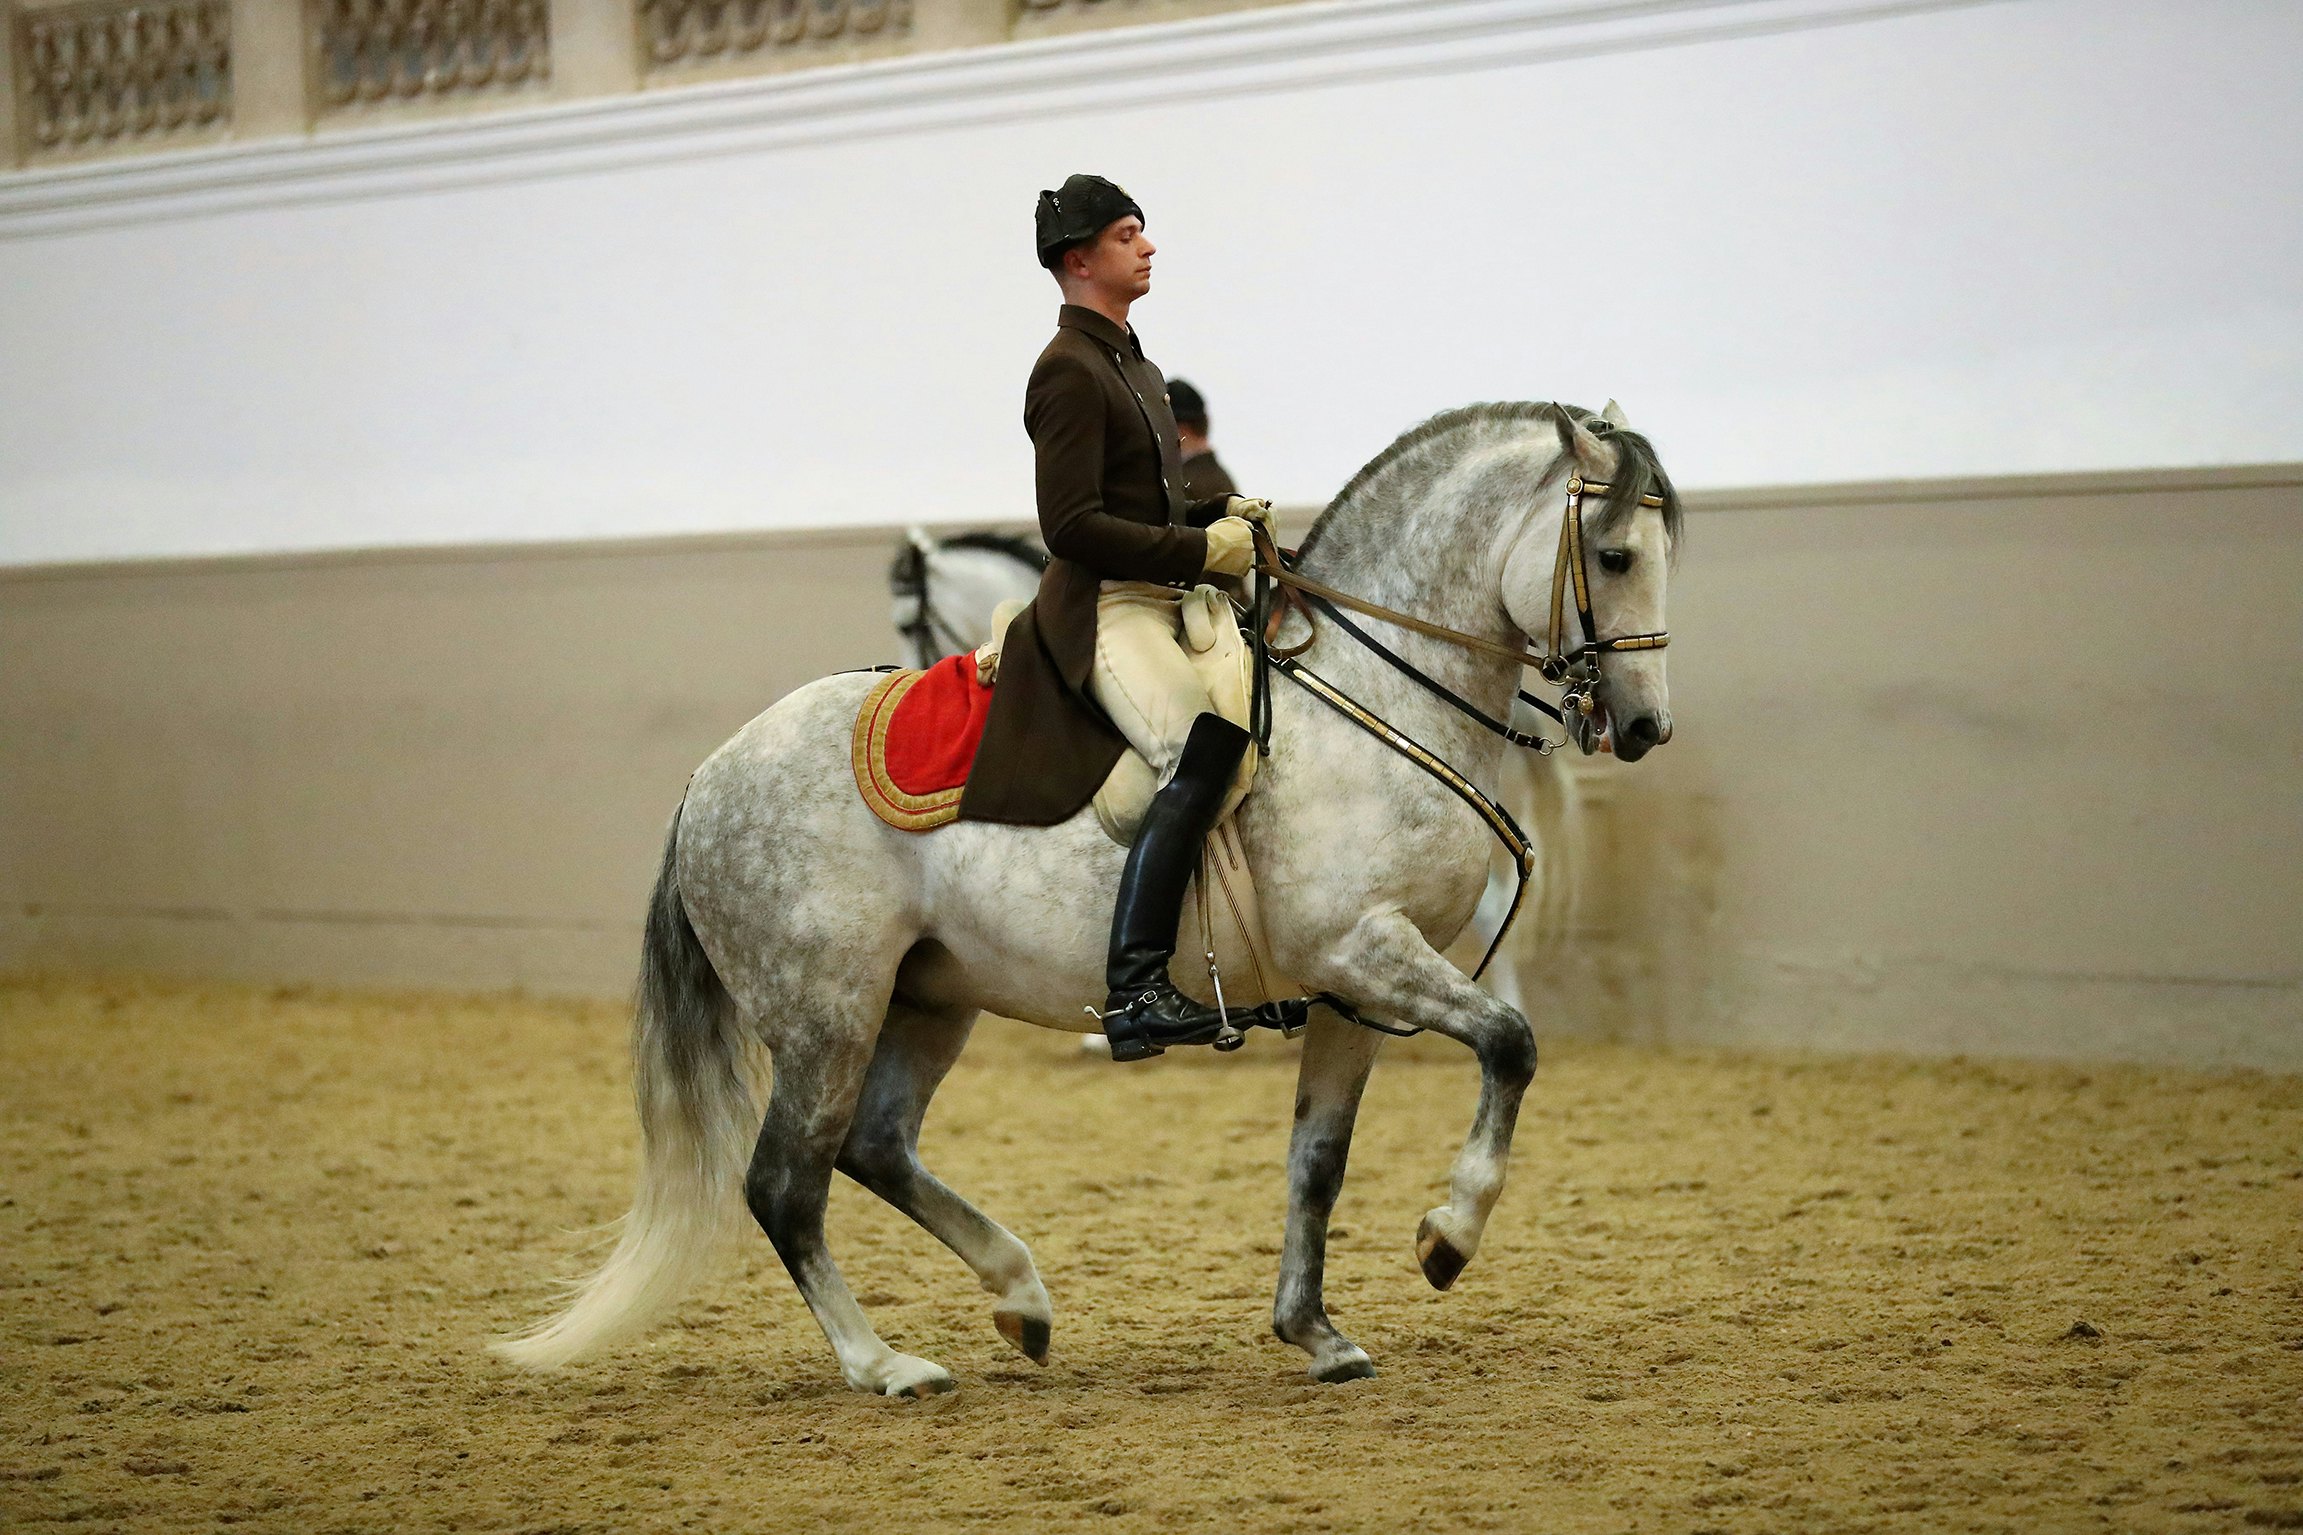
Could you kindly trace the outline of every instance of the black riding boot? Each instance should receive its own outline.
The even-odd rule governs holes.
[[[1163,1053],[1167,1045],[1212,1043],[1222,1026],[1222,1014],[1188,999],[1175,988],[1169,975],[1186,888],[1248,742],[1250,734],[1217,715],[1203,712],[1196,718],[1172,778],[1152,799],[1131,847],[1119,887],[1107,963],[1107,999],[1104,1026],[1114,1061],[1136,1060]]]

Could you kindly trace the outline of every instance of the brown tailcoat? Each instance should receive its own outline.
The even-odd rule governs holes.
[[[1205,524],[1222,514],[1223,497],[1194,506],[1185,501],[1176,431],[1160,371],[1145,358],[1133,333],[1092,310],[1066,304],[1059,313],[1059,329],[1036,363],[1026,390],[1025,424],[1035,449],[1037,506],[1044,542],[1053,556],[1034,600],[1008,627],[985,731],[961,801],[961,818],[1029,825],[1057,824],[1086,806],[1127,744],[1085,691],[1095,649],[1097,596],[1103,580],[1137,580],[1188,586],[1200,579],[1206,556]]]

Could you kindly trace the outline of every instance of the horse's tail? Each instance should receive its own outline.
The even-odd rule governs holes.
[[[733,1003],[686,916],[675,873],[680,816],[675,813],[646,921],[632,1041],[636,1098],[643,1135],[642,1167],[634,1205],[619,1224],[614,1249],[598,1269],[574,1285],[564,1308],[546,1320],[493,1346],[500,1355],[527,1369],[551,1369],[629,1337],[656,1319],[699,1280],[742,1215],[742,1179],[760,1119],[747,1068],[752,1057]]]

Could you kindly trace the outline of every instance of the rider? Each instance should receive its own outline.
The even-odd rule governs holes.
[[[1152,254],[1141,208],[1124,190],[1099,176],[1075,175],[1037,201],[1036,251],[1064,293],[1057,333],[1036,362],[1027,387],[1025,421],[1035,452],[1038,514],[1052,562],[1034,603],[1007,630],[986,736],[961,814],[976,819],[1043,824],[1076,813],[1126,745],[1138,750],[1164,784],[1145,813],[1124,865],[1110,938],[1104,1025],[1115,1059],[1130,1061],[1217,1037],[1222,1016],[1179,993],[1169,976],[1185,889],[1250,737],[1218,713],[1179,643],[1181,599],[1203,577],[1242,577],[1254,562],[1252,519],[1269,522],[1269,503],[1227,494],[1189,505],[1183,494],[1177,433],[1162,379],[1127,322],[1131,305],[1149,291]]]

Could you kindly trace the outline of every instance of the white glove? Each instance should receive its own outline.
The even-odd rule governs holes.
[[[1252,569],[1255,559],[1253,524],[1241,517],[1227,516],[1209,525],[1206,531],[1207,552],[1203,569],[1208,574],[1235,577],[1244,576]]]
[[[1271,502],[1260,498],[1236,496],[1229,497],[1225,510],[1225,516],[1255,521],[1270,530],[1273,522],[1273,514]]]

